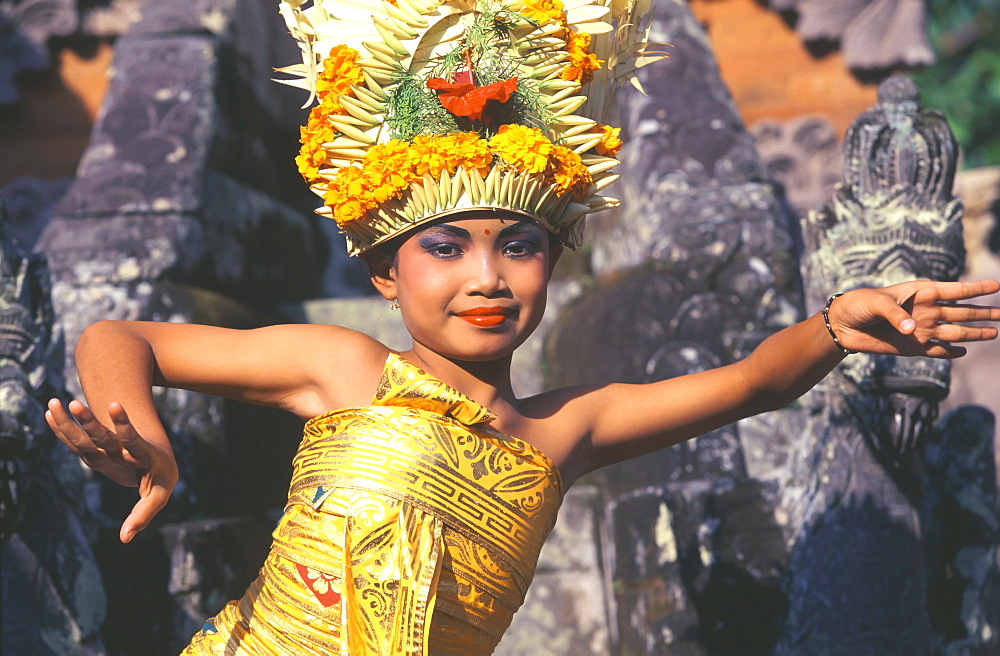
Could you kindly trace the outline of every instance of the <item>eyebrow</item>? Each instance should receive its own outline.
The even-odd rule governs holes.
[[[470,231],[452,224],[442,223],[429,228],[424,232],[430,232],[434,230],[440,230],[448,233],[458,238],[471,239]],[[499,234],[500,237],[506,237],[526,229],[540,229],[534,222],[526,220],[522,220],[503,229]]]
[[[526,229],[531,229],[542,230],[538,225],[531,221],[525,220],[521,220],[514,224],[503,229],[498,236],[502,237],[506,237]]]
[[[455,237],[465,239],[470,239],[471,235],[469,231],[451,224],[444,223],[432,226],[423,231],[425,233],[440,231],[448,233]]]

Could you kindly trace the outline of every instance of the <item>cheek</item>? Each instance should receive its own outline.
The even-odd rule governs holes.
[[[448,291],[448,277],[435,262],[415,258],[413,260],[403,263],[397,268],[397,289],[400,296],[404,298],[430,300]]]
[[[539,304],[543,305],[546,297],[548,280],[546,264],[540,263],[534,266],[528,267],[518,273],[516,277],[516,283],[523,300],[526,302],[530,301],[534,304]]]

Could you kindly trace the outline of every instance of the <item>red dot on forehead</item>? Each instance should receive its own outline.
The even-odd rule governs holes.
[[[488,229],[485,229],[484,231],[485,235],[490,235],[491,233],[492,232]]]

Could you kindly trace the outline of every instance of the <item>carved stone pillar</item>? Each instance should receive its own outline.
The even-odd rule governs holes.
[[[927,36],[925,5],[920,0],[768,0],[762,3],[787,16],[795,14],[795,29],[804,41],[822,49],[824,43],[838,42],[846,63],[851,70],[889,70],[899,66],[914,67],[934,63],[935,57]]]
[[[941,360],[860,354],[850,356],[805,399],[810,419],[791,456],[791,482],[783,489],[794,541],[791,559],[790,615],[779,654],[929,654],[931,630],[927,613],[921,510],[925,491],[920,470],[920,450],[933,426],[938,403],[948,392],[949,362]],[[858,118],[846,134],[844,148],[844,182],[835,192],[832,205],[803,219],[805,247],[802,264],[808,309],[818,310],[830,294],[861,287],[884,286],[916,278],[955,280],[962,267],[961,203],[951,194],[958,149],[945,119],[937,112],[919,108],[917,87],[907,77],[895,76],[880,85],[878,105]]]
[[[276,322],[275,305],[316,294],[327,249],[316,218],[277,199],[295,199],[284,190],[302,186],[292,163],[301,96],[270,81],[273,66],[295,61],[297,54],[273,5],[249,0],[142,1],[139,20],[116,41],[110,84],[76,176],[38,242],[53,275],[53,303],[68,344],[73,344],[87,325],[102,319],[173,321],[246,328]],[[208,614],[216,613],[224,584],[245,588],[260,564],[244,568],[242,560],[218,577],[205,576],[192,590],[177,584],[167,593],[168,564],[202,557],[210,545],[221,553],[254,552],[267,543],[267,530],[239,532],[223,521],[215,535],[179,540],[166,544],[157,529],[165,522],[247,513],[266,527],[274,523],[263,514],[283,502],[294,445],[301,423],[288,416],[182,390],[156,390],[154,398],[177,455],[180,477],[168,507],[125,548],[113,536],[135,500],[135,492],[95,476],[87,488],[102,523],[96,550],[110,600],[104,639],[112,651],[143,653],[151,644],[177,653]],[[108,12],[135,8],[135,1],[96,2]],[[75,397],[81,393],[70,358],[67,362],[68,387]],[[182,553],[197,541],[199,549]],[[209,522],[197,530],[213,530]]]
[[[63,655],[100,653],[102,646],[99,633],[106,606],[101,577],[84,528],[84,474],[75,457],[57,442],[44,421],[45,404],[52,396],[66,397],[63,375],[63,342],[55,327],[45,256],[25,254],[11,238],[4,206],[0,200],[0,610],[0,653],[9,654]]]
[[[788,220],[773,183],[721,80],[703,28],[681,0],[655,2],[652,38],[673,44],[669,60],[641,69],[648,96],[623,93],[618,104],[628,137],[622,156],[620,197],[627,200],[614,216],[597,216],[588,226],[596,276],[578,302],[561,311],[550,337],[549,384],[657,381],[718,366],[745,357],[763,338],[798,319],[797,277]],[[602,470],[595,475],[607,499],[603,531],[617,653],[688,655],[763,650],[774,646],[784,613],[781,580],[785,557],[783,537],[773,515],[772,487],[748,479],[742,427],[728,426],[685,443]]]

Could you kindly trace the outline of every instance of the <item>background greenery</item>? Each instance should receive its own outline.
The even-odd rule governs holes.
[[[963,168],[1000,164],[1000,0],[928,0],[929,31],[938,59],[937,63],[912,75],[922,91],[922,105],[944,112],[948,118],[964,153]]]

